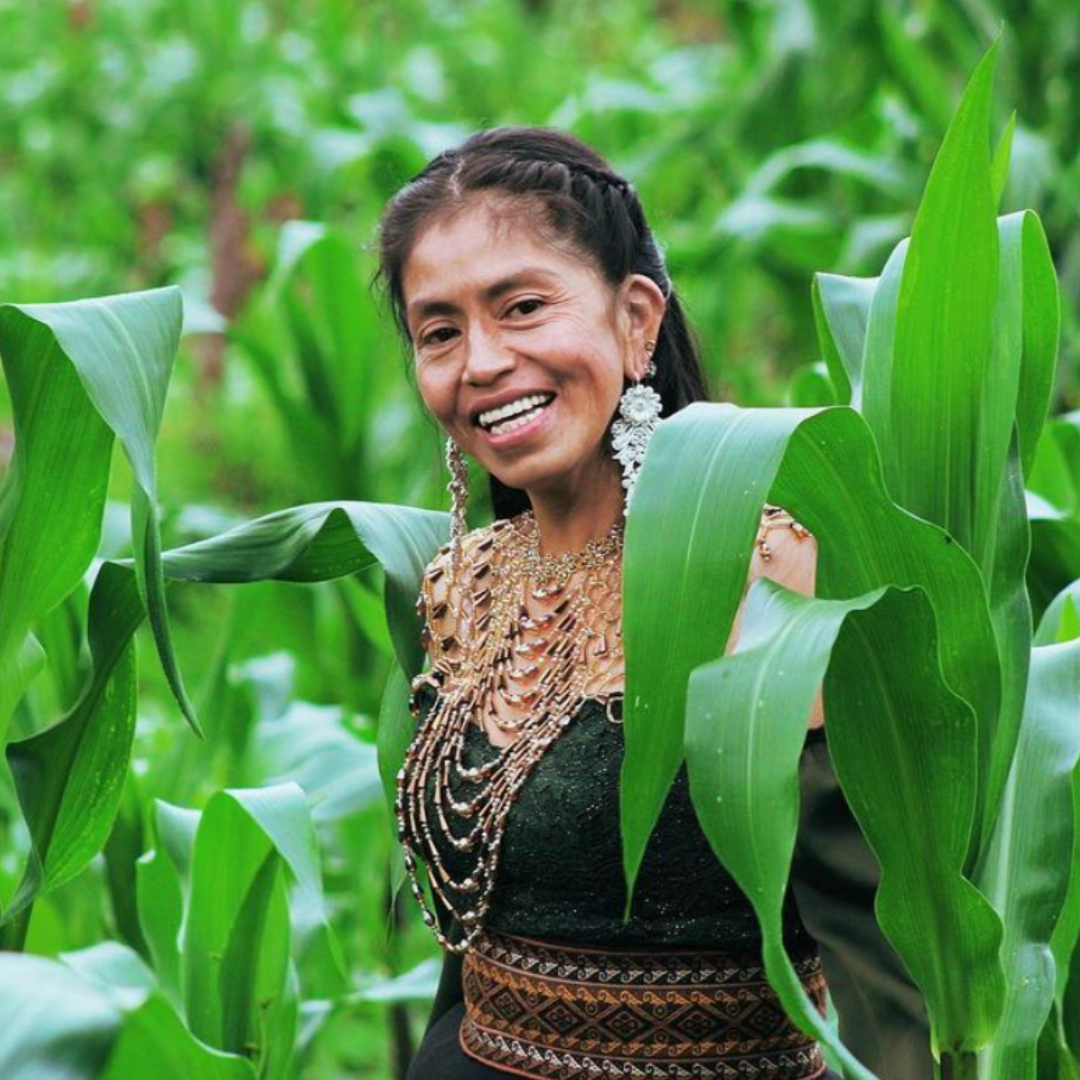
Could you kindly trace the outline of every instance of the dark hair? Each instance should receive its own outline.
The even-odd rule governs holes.
[[[402,338],[411,346],[402,286],[405,262],[425,228],[472,205],[478,192],[490,191],[497,196],[528,196],[528,211],[535,211],[534,198],[542,207],[534,222],[570,243],[572,249],[593,261],[609,284],[616,288],[629,274],[640,273],[655,281],[668,299],[653,358],[658,371],[650,384],[661,396],[663,416],[671,415],[691,403],[709,399],[700,361],[700,346],[668,276],[663,255],[648,225],[634,186],[618,175],[597,152],[572,134],[545,127],[503,126],[477,132],[459,146],[439,153],[386,205],[378,229],[378,267],[372,284],[381,280]],[[507,486],[490,475],[492,505],[496,518],[511,516],[530,507],[526,492]]]

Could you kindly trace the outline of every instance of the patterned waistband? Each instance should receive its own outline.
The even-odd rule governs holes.
[[[458,1037],[464,1053],[486,1065],[537,1080],[622,1080],[747,1080],[808,1080],[824,1075],[826,1066],[819,1044],[792,1024],[765,978],[759,957],[728,952],[603,950],[543,942],[485,929],[464,956],[462,971],[465,1012]],[[826,986],[816,950],[794,960],[796,972],[815,1006],[825,1016]]]

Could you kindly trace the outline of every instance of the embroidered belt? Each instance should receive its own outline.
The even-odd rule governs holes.
[[[488,1066],[539,1080],[631,1078],[641,1080],[812,1080],[827,1071],[819,1044],[792,1024],[765,978],[759,956],[728,952],[603,950],[543,942],[485,929],[464,956],[462,970],[465,1011],[458,1038],[464,1053]],[[826,1010],[826,985],[816,950],[793,961],[801,982],[822,1016]]]

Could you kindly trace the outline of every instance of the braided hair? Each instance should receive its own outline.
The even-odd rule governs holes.
[[[372,284],[381,284],[402,339],[411,348],[402,282],[406,260],[424,229],[472,205],[481,191],[500,198],[500,209],[513,214],[516,202],[531,221],[570,244],[571,248],[590,260],[613,288],[631,274],[641,274],[655,281],[668,303],[652,358],[658,371],[651,384],[660,395],[664,417],[708,396],[700,360],[700,343],[689,324],[666,267],[663,253],[649,226],[634,186],[616,173],[598,153],[572,134],[545,127],[505,126],[477,132],[459,146],[439,153],[388,202],[378,226],[378,265]],[[495,517],[509,517],[530,507],[526,494],[490,476],[491,494]]]

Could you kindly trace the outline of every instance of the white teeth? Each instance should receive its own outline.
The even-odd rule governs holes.
[[[523,397],[500,407],[481,413],[477,418],[479,423],[486,428],[498,421],[519,414],[522,410],[538,405],[543,405],[549,402],[554,395],[538,394]]]
[[[490,433],[497,434],[508,433],[531,422],[544,410],[541,408],[534,408],[525,414],[508,421],[496,425],[490,429]]]

